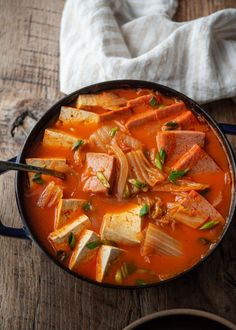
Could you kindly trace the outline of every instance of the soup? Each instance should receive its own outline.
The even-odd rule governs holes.
[[[29,173],[28,181],[24,196],[25,207],[34,233],[51,254],[72,271],[98,282],[131,286],[138,285],[143,286],[170,278],[190,268],[202,258],[217,241],[223,230],[229,212],[231,196],[231,176],[228,160],[222,145],[211,127],[200,117],[187,108],[183,101],[162,95],[158,92],[146,89],[117,89],[96,94],[81,94],[74,105],[61,107],[59,118],[45,130],[42,139],[32,150],[25,163],[65,172],[66,179],[62,180],[41,174]]]

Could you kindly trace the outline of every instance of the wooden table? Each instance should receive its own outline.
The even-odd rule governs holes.
[[[221,315],[236,323],[236,222],[234,218],[234,222],[217,252],[204,264],[189,274],[168,284],[156,288],[131,291],[105,289],[91,285],[71,277],[51,262],[31,241],[17,240],[0,237],[0,329],[83,329],[100,330],[121,329],[132,321],[155,311],[183,307],[202,309]],[[1,53],[0,66],[0,159],[8,159],[18,153],[29,129],[48,107],[60,98],[58,72],[59,50],[58,42],[61,16],[64,0],[0,0],[0,49]],[[175,18],[178,21],[188,20],[209,14],[223,8],[236,7],[236,0],[185,0],[180,2],[178,12]],[[0,219],[6,224],[16,226],[21,224],[14,197],[14,174],[9,173],[0,177]],[[224,100],[206,105],[210,113],[221,122],[236,122],[236,105],[230,100]],[[14,121],[18,118],[22,125],[13,129]],[[232,144],[236,149],[236,138],[229,137]]]

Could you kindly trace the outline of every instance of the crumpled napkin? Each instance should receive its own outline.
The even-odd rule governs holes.
[[[178,2],[174,0],[67,0],[62,16],[60,40],[60,83],[61,91],[67,94],[87,85],[107,80],[122,79],[139,79],[153,81],[176,89],[201,103],[223,98],[236,97],[236,9],[226,9],[192,21],[184,22],[175,22],[171,19],[177,10]]]

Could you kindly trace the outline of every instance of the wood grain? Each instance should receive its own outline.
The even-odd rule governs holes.
[[[101,330],[120,329],[140,317],[158,310],[182,307],[203,309],[221,315],[236,323],[236,251],[235,246],[236,236],[235,231],[236,219],[219,248],[209,260],[191,273],[168,284],[155,288],[136,291],[105,289],[86,283],[71,277],[49,261],[45,255],[30,241],[17,240],[0,237],[1,248],[0,257],[0,329],[26,329],[64,329]],[[1,51],[0,70],[0,145],[1,159],[7,159],[17,154],[30,128],[49,106],[61,97],[59,90],[58,71],[59,50],[58,45],[60,22],[64,1],[58,0],[0,0],[0,47]],[[175,21],[188,20],[203,16],[224,8],[236,7],[236,0],[181,0]],[[14,197],[14,174],[9,173],[0,177],[0,220],[9,225],[20,226],[21,224]],[[236,105],[230,100],[223,100],[206,105],[206,109],[219,121],[224,122],[236,123]],[[15,120],[21,120],[21,125],[12,131]],[[230,141],[236,152],[236,138],[230,137]]]

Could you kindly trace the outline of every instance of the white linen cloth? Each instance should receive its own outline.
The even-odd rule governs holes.
[[[178,4],[177,0],[67,0],[62,16],[60,40],[60,83],[61,91],[67,94],[87,85],[107,80],[122,79],[139,79],[152,81],[169,86],[182,92],[197,101],[202,103],[222,98],[236,97],[236,9],[226,9],[192,21],[178,23],[171,20],[177,9]]]

